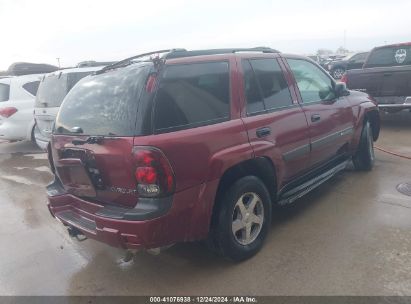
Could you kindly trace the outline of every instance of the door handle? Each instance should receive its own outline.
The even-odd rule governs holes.
[[[260,138],[264,137],[270,134],[271,133],[271,129],[268,127],[264,127],[257,129],[256,132],[257,137]]]
[[[320,120],[321,118],[322,117],[318,114],[314,114],[312,115],[311,116],[311,120],[312,122],[316,122]]]
[[[383,76],[386,77],[392,76],[392,73],[384,73]]]

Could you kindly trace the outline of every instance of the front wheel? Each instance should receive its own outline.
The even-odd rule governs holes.
[[[374,164],[375,159],[374,148],[374,144],[372,129],[370,124],[367,120],[362,130],[360,140],[356,154],[353,157],[353,163],[356,170],[363,171],[370,171]]]
[[[261,248],[266,237],[271,221],[271,202],[269,194],[264,184],[259,178],[252,176],[248,176],[240,179],[233,184],[218,201],[218,207],[216,217],[216,223],[211,232],[214,244],[222,255],[234,261],[241,261],[249,258],[256,254]]]

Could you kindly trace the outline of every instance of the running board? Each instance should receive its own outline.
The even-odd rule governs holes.
[[[312,190],[316,188],[334,176],[339,172],[344,170],[349,162],[349,160],[346,160],[331,169],[300,185],[280,195],[278,202],[279,205],[285,205],[293,203],[296,200],[300,198]]]

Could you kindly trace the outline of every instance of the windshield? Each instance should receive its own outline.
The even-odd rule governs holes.
[[[75,73],[59,74],[54,74],[45,77],[40,84],[38,91],[36,96],[35,107],[41,108],[46,107],[59,107],[61,104],[64,98],[71,89],[79,80],[93,72],[73,72]]]
[[[87,135],[118,136],[134,136],[138,100],[141,92],[144,87],[147,76],[152,65],[146,64],[135,64],[126,68],[110,71],[100,74],[90,76],[80,81],[69,93],[64,100],[56,120],[55,129],[55,134],[71,134],[76,129],[78,133]]]

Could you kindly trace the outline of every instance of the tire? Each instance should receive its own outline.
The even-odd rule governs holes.
[[[265,186],[261,180],[254,176],[247,176],[238,180],[232,185],[227,190],[217,201],[218,206],[216,210],[215,219],[210,234],[213,249],[223,256],[237,262],[247,259],[255,255],[261,248],[267,235],[271,222],[271,202],[269,194]],[[250,206],[252,203],[254,207]],[[247,208],[253,208],[252,210]]]
[[[356,170],[361,171],[370,171],[373,167],[375,159],[374,150],[372,129],[370,124],[367,120],[363,127],[357,152],[353,157],[353,163]]]
[[[344,73],[345,73],[345,69],[340,67],[336,67],[338,68],[333,69],[331,72],[332,77],[335,79],[341,79]]]

